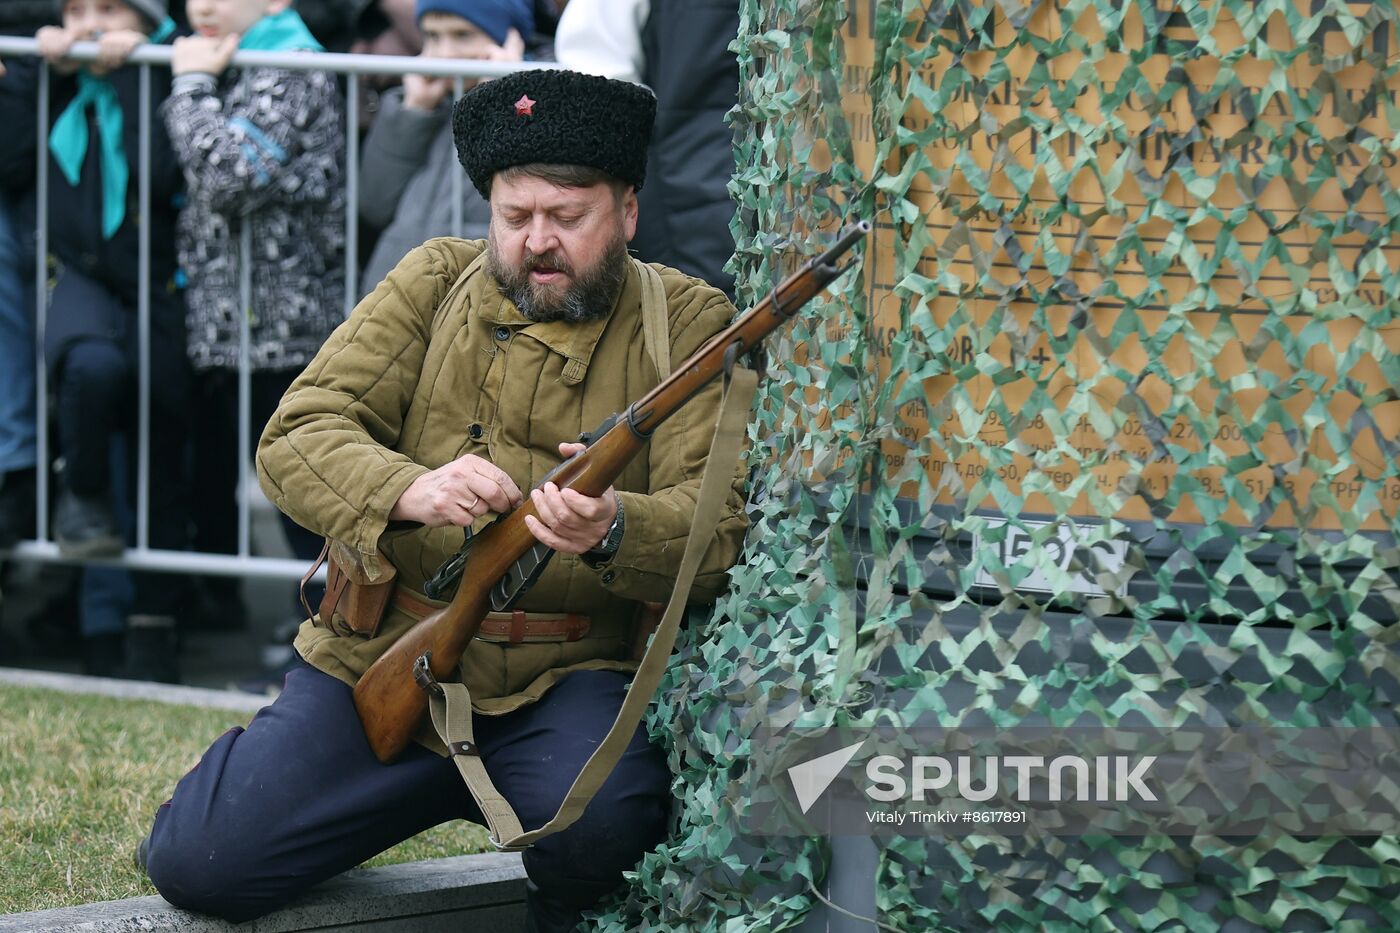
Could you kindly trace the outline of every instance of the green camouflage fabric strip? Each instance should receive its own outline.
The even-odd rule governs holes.
[[[1394,3],[1297,0],[982,2],[741,0],[734,225],[740,306],[751,304],[855,216],[877,224],[865,261],[771,342],[754,425],[752,531],[727,597],[693,621],[647,725],[671,757],[680,821],[593,924],[599,930],[758,931],[793,929],[816,907],[833,857],[827,840],[749,836],[741,829],[757,727],[873,725],[1398,725],[1400,610],[1400,320],[1400,40]],[[897,839],[879,849],[876,921],[886,930],[1400,930],[1400,845],[1395,838],[1063,838],[1033,834]]]

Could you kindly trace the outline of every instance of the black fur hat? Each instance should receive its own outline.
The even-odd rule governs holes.
[[[592,166],[640,189],[643,183],[656,109],[655,96],[638,84],[564,70],[527,70],[479,84],[460,99],[454,108],[453,127],[458,157],[478,191],[487,198],[493,173],[510,166],[532,163]]]

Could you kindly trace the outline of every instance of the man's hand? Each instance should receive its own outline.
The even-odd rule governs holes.
[[[490,512],[502,513],[523,503],[523,497],[509,475],[485,459],[469,454],[421,476],[406,489],[390,511],[389,520],[417,521],[429,527],[457,526],[468,527],[479,517]]]
[[[431,112],[438,107],[450,87],[451,79],[442,77],[430,77],[414,74],[403,75],[404,105],[407,109]]]
[[[98,38],[98,57],[89,67],[93,75],[102,76],[120,67],[137,47],[149,40],[147,35],[135,30],[119,30],[101,34]]]
[[[193,36],[177,38],[172,45],[171,70],[173,75],[196,73],[218,76],[226,70],[238,47],[240,36],[232,34],[217,39],[203,36]]]
[[[60,74],[71,74],[77,71],[79,63],[67,57],[70,50],[76,39],[76,35],[58,26],[45,26],[38,30],[35,36],[39,55],[47,62],[54,71]]]
[[[608,534],[617,512],[617,497],[611,486],[595,499],[571,489],[561,490],[552,482],[531,491],[531,497],[539,517],[527,515],[524,520],[528,529],[538,541],[557,551],[572,554],[582,554],[598,546]],[[582,443],[561,443],[558,448],[566,459],[586,448]]]

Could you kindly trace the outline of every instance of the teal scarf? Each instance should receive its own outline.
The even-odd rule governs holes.
[[[89,142],[87,111],[90,106],[95,110],[101,154],[102,193],[103,197],[102,232],[104,239],[111,239],[122,225],[125,216],[129,169],[123,142],[123,113],[115,90],[107,79],[94,76],[86,68],[77,74],[78,94],[54,122],[49,138],[49,148],[63,176],[72,187],[78,185]],[[162,41],[174,31],[175,23],[168,18],[150,38],[155,42]]]
[[[289,9],[280,13],[264,17],[256,22],[241,38],[238,48],[259,51],[290,51],[295,50],[324,51],[323,46],[317,41],[296,11]]]

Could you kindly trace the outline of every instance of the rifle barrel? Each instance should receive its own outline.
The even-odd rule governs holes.
[[[798,310],[845,271],[836,261],[870,232],[870,222],[862,220],[848,227],[829,250],[805,263],[750,310],[713,338],[665,380],[631,406],[627,414],[613,429],[629,429],[646,438],[667,418],[683,405],[737,358],[751,351],[770,333],[794,316]]]

